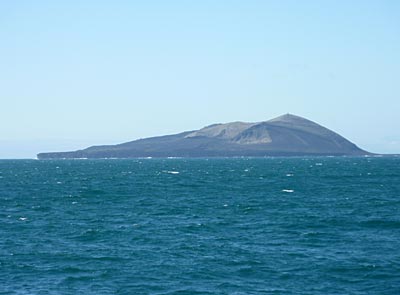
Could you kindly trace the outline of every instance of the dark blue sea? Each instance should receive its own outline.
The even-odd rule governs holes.
[[[332,157],[328,158],[269,158],[86,160],[0,160],[0,294],[237,294],[393,294],[400,295],[400,158],[363,157],[359,158]]]

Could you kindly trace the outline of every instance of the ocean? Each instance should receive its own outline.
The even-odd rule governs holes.
[[[138,159],[116,160],[0,160],[0,294],[237,294],[313,294],[317,295],[338,294],[400,294],[400,157],[301,157],[294,158]]]

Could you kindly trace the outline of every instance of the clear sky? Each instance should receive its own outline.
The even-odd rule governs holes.
[[[236,0],[168,1],[93,1],[0,1],[0,158],[33,158],[38,152],[71,150],[97,144],[112,144],[140,138],[195,129],[217,122],[266,120],[288,112],[313,120],[337,132],[369,151],[400,154],[400,1],[368,0],[296,1]]]

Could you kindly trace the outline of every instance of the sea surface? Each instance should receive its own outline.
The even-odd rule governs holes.
[[[0,294],[271,294],[393,294],[400,295],[400,158],[305,157],[301,158],[168,159],[96,160],[0,160]]]

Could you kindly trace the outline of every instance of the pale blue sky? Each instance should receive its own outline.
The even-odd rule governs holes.
[[[288,112],[309,118],[343,135],[363,148],[375,152],[400,153],[400,1],[251,1],[210,1],[27,1],[0,1],[0,100],[0,158],[34,157],[37,152],[75,149],[97,144],[110,144],[146,137],[196,129],[217,122],[266,120]]]

